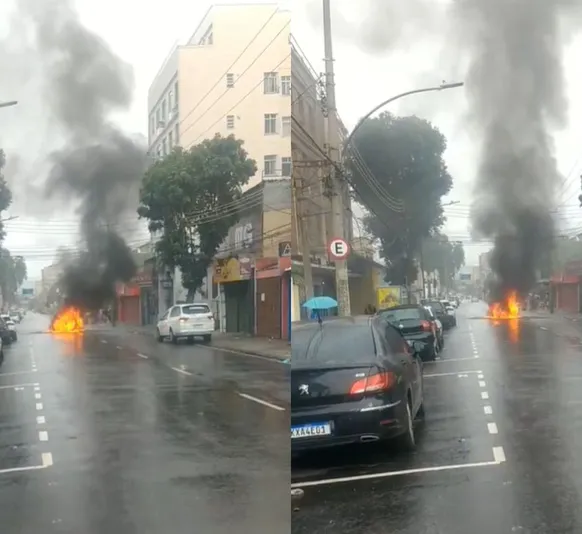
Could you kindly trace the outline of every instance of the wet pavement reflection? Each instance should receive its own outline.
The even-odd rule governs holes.
[[[525,534],[573,533],[582,532],[582,463],[579,453],[582,442],[582,327],[579,335],[555,318],[524,317],[517,321],[491,321],[482,318],[487,309],[484,303],[464,303],[458,311],[458,328],[449,333],[446,348],[440,361],[425,366],[425,394],[426,420],[419,435],[418,449],[413,455],[401,453],[388,444],[337,450],[300,457],[293,462],[292,477],[295,486],[304,489],[304,496],[293,515],[293,533],[404,533],[489,534],[493,532],[516,532]]]
[[[289,434],[288,413],[242,397],[241,392],[257,399],[283,399],[286,380],[284,365],[256,360],[228,360],[204,347],[188,347],[190,352],[172,351],[176,346],[149,347],[148,359],[138,356],[129,339],[106,339],[94,333],[57,336],[40,332],[49,318],[28,314],[20,326],[20,340],[6,351],[6,361],[0,372],[0,512],[3,531],[18,533],[154,533],[231,532],[271,534],[289,532]]]

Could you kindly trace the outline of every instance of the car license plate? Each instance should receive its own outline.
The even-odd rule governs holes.
[[[330,423],[322,423],[318,424],[310,424],[292,427],[291,428],[291,435],[292,439],[300,438],[304,438],[324,436],[331,435],[331,427]]]

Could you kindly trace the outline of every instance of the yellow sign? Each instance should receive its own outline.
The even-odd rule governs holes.
[[[227,258],[225,259],[216,259],[214,265],[214,283],[221,283],[241,281],[250,279],[252,270],[252,264],[248,258],[241,258],[240,260],[236,258]]]
[[[390,307],[399,305],[401,302],[401,289],[398,285],[394,287],[383,287],[377,289],[377,310],[385,309]]]

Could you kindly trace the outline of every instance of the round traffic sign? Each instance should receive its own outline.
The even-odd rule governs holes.
[[[345,259],[349,255],[350,249],[349,245],[344,239],[336,238],[331,240],[329,244],[329,252],[332,258],[332,259],[341,260]]]

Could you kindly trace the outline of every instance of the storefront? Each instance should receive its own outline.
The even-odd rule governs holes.
[[[269,337],[279,339],[290,339],[291,291],[291,261],[289,257],[276,258],[263,258],[255,260],[256,300],[256,335],[260,337]]]
[[[131,283],[119,284],[117,287],[117,321],[124,324],[135,325],[141,325],[140,298],[140,289],[139,285]]]
[[[580,277],[576,275],[561,275],[552,277],[550,283],[556,310],[572,313],[580,313]]]
[[[250,258],[242,258],[232,258],[216,259],[214,263],[213,282],[219,285],[220,303],[220,330],[231,333],[241,333],[254,334],[254,302],[252,274],[252,263]]]

